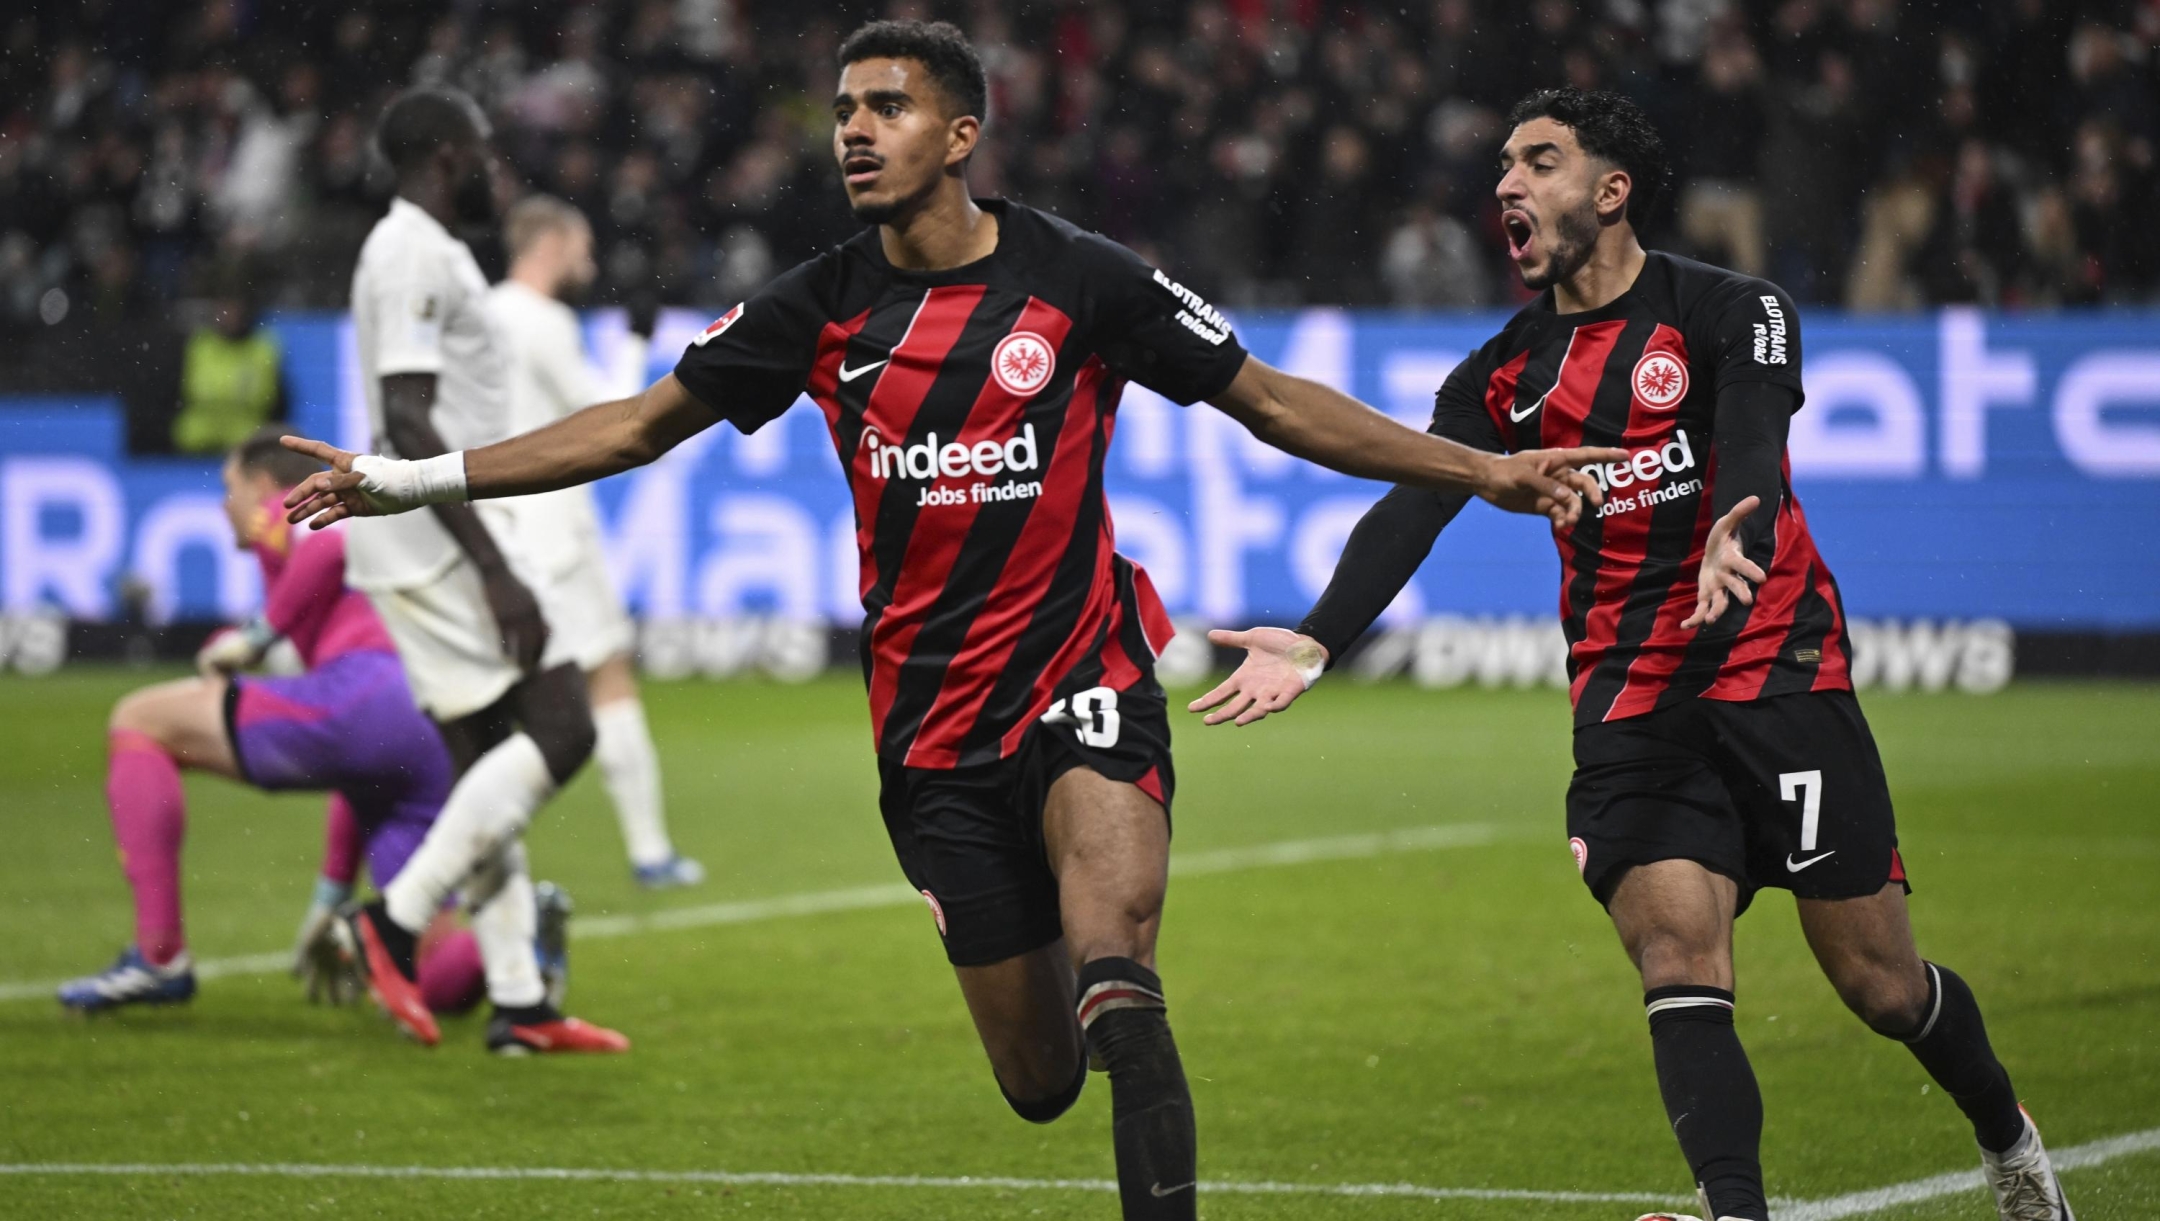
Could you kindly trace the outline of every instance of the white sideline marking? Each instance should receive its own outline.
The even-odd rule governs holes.
[[[1980,1171],[1976,1169],[1943,1174],[1881,1188],[1814,1201],[1792,1202],[1777,1209],[1778,1221],[1835,1221],[1946,1196],[1987,1190]],[[2094,1166],[2123,1157],[2160,1149],[2160,1127],[2049,1151],[2052,1163],[2059,1172]]]
[[[0,1165],[0,1176],[56,1175],[155,1176],[351,1177],[408,1179],[600,1181],[732,1185],[877,1187],[1116,1192],[1115,1181],[1096,1179],[1039,1179],[997,1176],[937,1176],[705,1171],[655,1171],[590,1168],[452,1167],[225,1163],[25,1163]],[[1202,1181],[1197,1189],[1211,1194],[1394,1197],[1576,1203],[1670,1204],[1680,1198],[1656,1193],[1552,1191],[1428,1187],[1411,1184],[1316,1184],[1262,1181]]]
[[[950,1189],[1116,1191],[1115,1182],[1097,1179],[1037,1179],[999,1176],[936,1176],[714,1171],[659,1171],[597,1168],[380,1166],[291,1163],[0,1163],[0,1176],[232,1176],[310,1178],[337,1177],[461,1180],[531,1180]],[[1679,1204],[1683,1198],[1645,1192],[1601,1192],[1431,1187],[1412,1184],[1319,1184],[1265,1181],[1203,1181],[1198,1190],[1212,1194],[1389,1197],[1571,1203]],[[1874,1190],[1814,1201],[1776,1201],[1778,1221],[1834,1221],[1984,1188],[1978,1171],[1933,1176]],[[2093,1166],[2125,1156],[2160,1150],[2160,1127],[2052,1151],[2053,1162],[2060,1172]]]
[[[1173,855],[1169,871],[1174,876],[1205,876],[1253,869],[1482,845],[1501,839],[1501,828],[1485,822],[1421,827],[1386,832],[1278,842]],[[670,909],[657,912],[574,918],[572,929],[575,940],[621,937],[646,932],[749,923],[779,918],[918,904],[922,895],[902,882]],[[290,954],[278,952],[205,960],[195,964],[198,979],[275,973],[289,966]],[[50,998],[63,981],[0,982],[0,1002]]]

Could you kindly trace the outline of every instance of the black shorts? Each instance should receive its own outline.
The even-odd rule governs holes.
[[[1577,766],[1566,801],[1570,844],[1585,882],[1604,905],[1630,866],[1670,859],[1692,860],[1739,883],[1742,912],[1760,888],[1779,887],[1805,898],[1847,898],[1874,894],[1889,882],[1906,882],[1884,770],[1867,723],[1851,691],[1795,693],[1746,703],[1694,698],[1642,716],[1580,727],[1573,738]]]
[[[1169,811],[1174,789],[1166,699],[1157,681],[1145,674],[1124,691],[1100,686],[1065,695],[1024,736],[1016,753],[992,764],[952,769],[911,768],[880,758],[880,812],[906,878],[928,901],[949,960],[956,966],[986,965],[1038,949],[1062,937],[1058,883],[1047,862],[1042,815],[1051,785],[1069,770],[1084,766],[1109,779],[1135,784]]]

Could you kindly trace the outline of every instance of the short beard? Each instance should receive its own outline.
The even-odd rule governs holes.
[[[1541,291],[1570,277],[1586,263],[1595,247],[1598,235],[1598,222],[1594,207],[1587,206],[1579,211],[1560,213],[1554,217],[1548,259],[1544,272],[1537,274],[1524,273],[1522,281],[1532,291]]]
[[[851,205],[851,209],[856,219],[866,225],[881,225],[889,223],[899,215],[902,209],[898,200],[881,203],[864,203]]]

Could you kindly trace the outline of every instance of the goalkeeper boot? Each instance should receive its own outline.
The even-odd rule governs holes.
[[[66,1009],[85,1014],[105,1011],[129,1005],[160,1005],[187,1002],[195,995],[196,983],[190,956],[183,950],[164,966],[152,965],[134,945],[124,948],[112,966],[103,972],[69,981],[58,989],[57,998]]]
[[[358,950],[354,960],[370,995],[405,1035],[430,1048],[440,1042],[440,1031],[417,982],[416,935],[394,924],[381,898],[352,910],[345,917],[351,942]]]

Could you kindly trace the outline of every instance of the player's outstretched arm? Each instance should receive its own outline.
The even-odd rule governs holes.
[[[1508,455],[1489,453],[1407,427],[1352,398],[1313,381],[1292,376],[1249,356],[1229,387],[1210,402],[1266,442],[1295,455],[1346,474],[1446,492],[1468,492],[1510,511],[1548,516],[1557,530],[1571,529],[1585,506],[1603,503],[1597,482],[1576,468],[1595,462],[1625,460],[1622,450],[1590,447],[1562,450],[1534,450]]]
[[[283,439],[287,447],[309,455],[331,467],[298,485],[287,495],[288,520],[318,529],[348,517],[395,514],[426,505],[529,494],[587,483],[651,462],[720,417],[693,398],[671,373],[634,397],[594,405],[550,425],[490,446],[416,461],[353,454],[320,441],[293,436]]]

